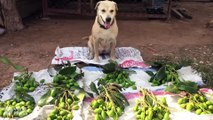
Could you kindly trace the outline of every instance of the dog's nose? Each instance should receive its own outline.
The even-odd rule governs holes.
[[[112,18],[108,17],[106,18],[106,22],[110,23],[109,22],[112,20],[110,19]]]

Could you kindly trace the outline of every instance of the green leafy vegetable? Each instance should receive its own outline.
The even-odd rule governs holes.
[[[60,70],[59,73],[59,74],[64,75],[69,75],[73,74],[76,70],[76,67],[74,66],[68,66],[70,67],[66,67]]]
[[[118,66],[117,62],[115,62],[111,61],[111,62],[104,65],[103,68],[103,72],[106,73],[111,73],[117,70],[115,69],[118,69]]]
[[[165,91],[173,93],[179,93],[184,91],[185,92],[193,94],[193,93],[197,93],[198,91],[198,87],[197,83],[189,81],[182,81],[180,82],[179,82],[175,84],[170,85],[166,87]]]
[[[126,105],[127,107],[129,104],[127,100],[123,94],[121,93],[122,87],[116,84],[108,84],[104,86],[99,86],[99,90],[98,88],[100,94],[92,101],[90,105],[92,108],[95,114],[95,118],[96,120],[99,116],[100,117],[104,119],[109,118],[113,118],[111,119],[117,120],[123,113]]]
[[[19,71],[22,71],[26,69],[22,66],[17,65],[10,61],[7,57],[4,56],[0,56],[0,61],[5,64],[8,65],[12,66],[13,68]]]
[[[149,82],[152,82],[153,87],[154,86],[158,86],[164,84],[168,82],[176,83],[180,81],[178,74],[174,67],[175,66],[172,66],[167,64],[163,66],[155,73],[157,74],[155,74],[150,78]]]
[[[151,71],[146,71],[147,74],[152,77],[152,76],[156,75]]]
[[[91,92],[95,92],[98,96],[99,94],[99,93],[97,88],[95,84],[93,83],[95,82],[91,82],[90,87],[90,89],[93,91]]]

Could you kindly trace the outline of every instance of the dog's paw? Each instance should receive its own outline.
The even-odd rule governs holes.
[[[89,59],[91,60],[95,57],[93,55],[89,53],[88,58]]]
[[[97,58],[92,59],[96,62],[100,62],[100,60],[101,59]]]
[[[115,57],[111,57],[110,59],[111,61],[115,61],[117,59]]]

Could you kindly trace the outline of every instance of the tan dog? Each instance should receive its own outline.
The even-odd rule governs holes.
[[[116,11],[118,10],[117,5],[115,2],[111,1],[99,1],[96,5],[95,9],[97,9],[97,13],[95,21],[92,28],[92,32],[89,38],[88,45],[91,59],[92,58],[94,58],[95,61],[99,62],[99,55],[102,54],[109,54],[111,60],[115,60],[115,52],[116,42],[118,31],[118,29],[115,16],[116,16]]]

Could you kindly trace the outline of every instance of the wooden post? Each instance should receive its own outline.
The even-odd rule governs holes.
[[[4,26],[3,18],[1,5],[0,7],[0,26]]]
[[[172,3],[171,5],[172,0],[168,0],[168,4],[167,15],[167,20],[170,20],[171,16],[171,9]]]
[[[0,2],[2,9],[2,13],[4,21],[4,25],[7,31],[15,31],[20,30],[24,28],[24,26],[22,22],[22,20],[17,10],[16,5],[16,0],[0,0]]]
[[[82,11],[80,10],[82,10],[81,5],[82,3],[81,2],[83,1],[79,0],[78,1],[78,14],[81,14]]]
[[[94,0],[90,0],[90,6],[91,14],[94,14]]]

